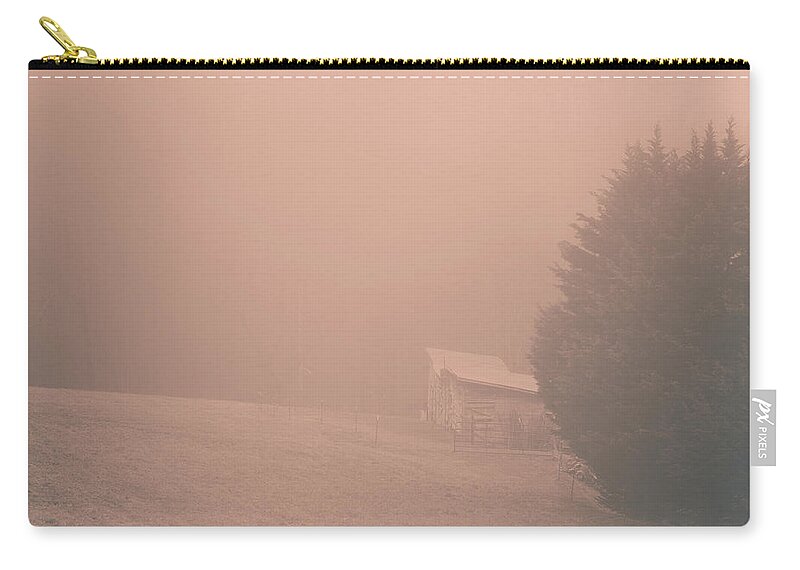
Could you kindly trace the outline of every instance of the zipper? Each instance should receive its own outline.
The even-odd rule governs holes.
[[[170,58],[120,58],[110,59],[98,58],[94,49],[76,45],[55,21],[47,17],[41,17],[39,23],[64,50],[64,54],[47,56],[29,62],[29,69],[78,68],[151,69],[157,68],[166,69],[357,69],[517,69],[542,70],[569,69],[668,70],[673,69],[696,70],[700,69],[719,70],[750,70],[747,60],[727,58],[668,58],[646,59],[610,58],[550,59],[464,58],[442,59],[329,58],[323,59],[253,58],[196,59]]]
[[[71,39],[61,26],[49,17],[44,16],[39,19],[39,23],[52,38],[64,49],[64,54],[58,55],[44,56],[40,61],[45,64],[52,63],[59,64],[64,63],[68,63],[88,65],[95,65],[99,63],[96,53],[93,49],[76,45]]]

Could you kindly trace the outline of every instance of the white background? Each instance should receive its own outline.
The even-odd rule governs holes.
[[[797,16],[791,3],[669,1],[665,2],[443,2],[408,0],[398,3],[338,1],[188,3],[181,5],[145,0],[113,6],[90,2],[68,3],[58,1],[5,4],[2,25],[2,120],[0,134],[2,169],[0,220],[3,271],[0,280],[0,359],[5,396],[1,400],[2,441],[0,561],[7,568],[133,568],[152,567],[215,568],[221,566],[329,566],[346,568],[583,567],[731,567],[736,568],[773,566],[779,553],[793,566],[797,512],[794,399],[796,394],[798,337],[797,244],[800,192],[797,143],[800,135],[800,105],[797,94]],[[416,58],[455,57],[739,57],[751,62],[752,254],[752,387],[779,389],[779,467],[752,469],[752,522],[740,529],[549,529],[44,529],[31,527],[27,520],[27,60],[58,52],[58,47],[37,24],[43,14],[56,19],[77,43],[94,48],[100,57],[393,57]]]

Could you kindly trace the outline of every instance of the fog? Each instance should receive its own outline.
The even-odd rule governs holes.
[[[667,147],[687,148],[692,129],[701,130],[710,119],[721,129],[728,117],[736,118],[741,139],[749,139],[747,80],[424,80],[129,81],[32,81],[30,86],[29,309],[30,384],[34,385],[267,401],[324,401],[332,406],[412,412],[425,406],[425,346],[498,356],[514,371],[529,372],[527,357],[537,307],[558,299],[549,267],[558,261],[558,241],[571,238],[576,213],[594,213],[594,192],[620,163],[626,145],[647,139],[660,123]]]

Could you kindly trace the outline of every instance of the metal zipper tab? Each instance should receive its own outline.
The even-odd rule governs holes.
[[[60,55],[43,56],[42,61],[47,61],[59,63],[63,62],[67,62],[87,64],[98,64],[99,62],[96,53],[93,49],[76,45],[60,25],[50,18],[45,16],[39,19],[39,23],[56,42],[64,49],[64,53]]]

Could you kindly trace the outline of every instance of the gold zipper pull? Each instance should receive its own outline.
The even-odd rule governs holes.
[[[62,28],[53,19],[46,17],[41,17],[38,22],[56,42],[64,49],[64,53],[61,55],[46,56],[41,59],[45,61],[65,62],[89,64],[98,64],[99,62],[96,53],[93,49],[76,45]]]

